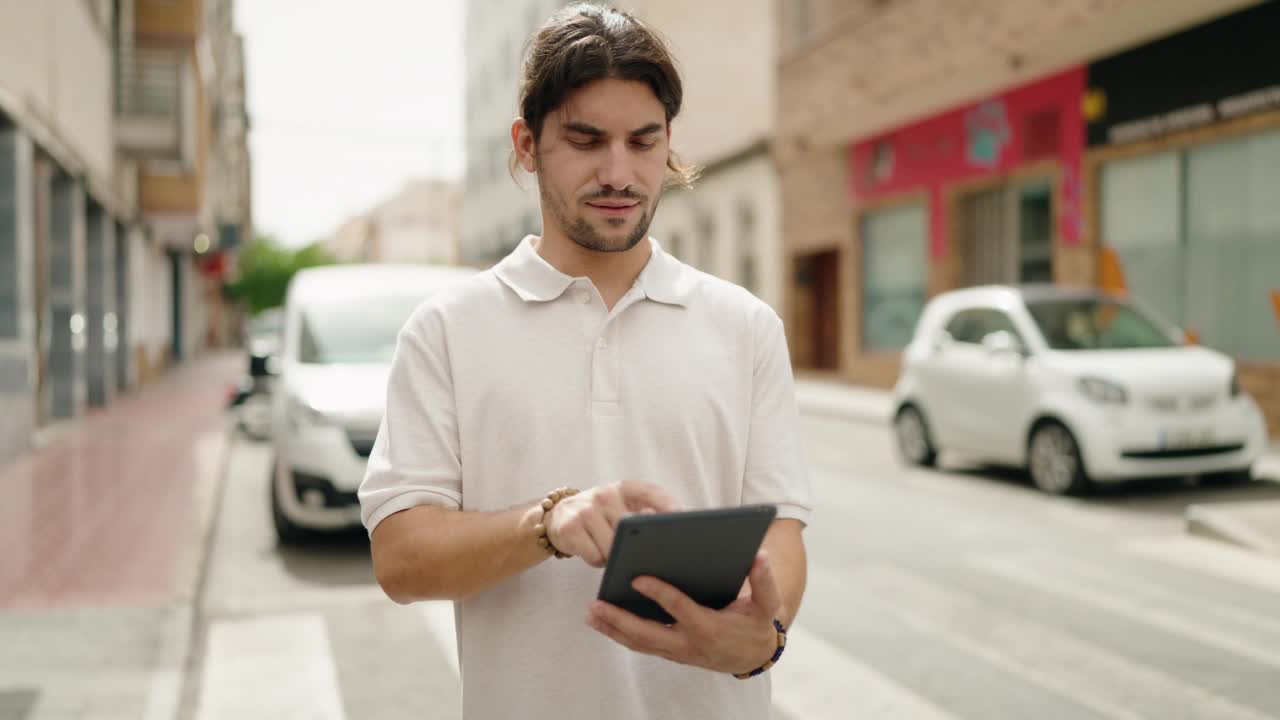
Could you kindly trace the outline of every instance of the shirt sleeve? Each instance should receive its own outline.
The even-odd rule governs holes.
[[[775,504],[778,509],[778,518],[791,518],[807,522],[812,506],[810,485],[798,438],[798,416],[792,370],[782,321],[771,309],[760,313],[755,324],[755,355],[752,386],[751,413],[742,504]]]
[[[363,523],[370,535],[382,520],[397,512],[421,505],[435,505],[458,510],[462,504],[460,451],[454,390],[440,318],[429,309],[419,309],[400,332],[387,383],[385,411],[358,494]]]

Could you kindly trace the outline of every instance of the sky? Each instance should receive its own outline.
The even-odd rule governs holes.
[[[241,0],[236,5],[236,26],[245,38],[247,96],[250,113],[254,223],[259,234],[271,234],[284,244],[297,247],[327,236],[345,220],[391,196],[407,179],[419,177],[461,178],[464,166],[463,117],[464,113],[463,0]]]

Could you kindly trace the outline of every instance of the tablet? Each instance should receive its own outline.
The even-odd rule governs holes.
[[[656,603],[633,589],[630,584],[639,576],[654,576],[674,586],[703,606],[718,610],[732,603],[738,595],[776,512],[773,505],[753,505],[733,508],[626,516],[618,525],[597,598],[647,619],[672,624],[675,620]]]

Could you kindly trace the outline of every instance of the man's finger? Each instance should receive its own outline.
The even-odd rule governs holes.
[[[633,581],[633,588],[653,600],[677,621],[690,631],[697,632],[705,626],[707,609],[698,604],[674,586],[652,577],[641,577]]]
[[[636,651],[673,658],[680,643],[680,636],[678,631],[654,621],[646,620],[603,601],[594,601],[591,607],[590,617],[602,624],[603,628],[593,624],[596,629],[609,634],[606,630],[611,630],[626,641],[619,640],[619,642]]]
[[[757,555],[749,574],[749,578],[751,586],[752,600],[762,615],[767,614],[770,619],[774,618],[781,606],[782,596],[772,572],[767,552],[761,550]]]
[[[619,486],[625,503],[628,509],[638,512],[647,508],[660,512],[674,512],[681,509],[680,503],[668,492],[659,486],[649,483],[623,481]]]
[[[611,550],[612,541],[615,534],[614,529],[604,515],[596,513],[588,513],[583,518],[586,531],[596,551],[596,555],[584,558],[589,564],[595,567],[603,567],[607,561]]]

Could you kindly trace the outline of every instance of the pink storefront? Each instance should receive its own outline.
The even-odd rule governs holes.
[[[1085,141],[1082,105],[1087,74],[1083,68],[1074,68],[853,143],[850,149],[851,193],[856,213],[858,269],[853,290],[858,297],[855,324],[858,354],[891,354],[905,345],[927,295],[950,288],[994,282],[1089,281],[1090,262],[1079,248],[1082,231],[1081,172]]]

